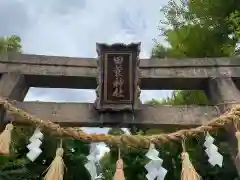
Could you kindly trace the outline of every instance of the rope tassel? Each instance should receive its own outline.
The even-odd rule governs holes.
[[[237,140],[238,146],[238,152],[236,158],[240,158],[240,133],[238,130],[235,134]]]
[[[181,180],[202,180],[201,176],[197,173],[195,169],[190,160],[189,155],[186,151],[186,149],[184,143],[183,144],[183,151],[181,155],[182,161],[182,165]]]
[[[3,155],[8,155],[10,151],[11,137],[11,133],[13,129],[13,125],[10,123],[11,124],[7,124],[4,131],[0,134],[0,154]]]
[[[116,171],[114,175],[113,180],[125,180],[125,179],[123,168],[123,164],[124,166],[123,161],[120,156],[120,148],[119,150],[119,155],[118,159],[116,163]]]
[[[64,151],[62,147],[58,148],[56,152],[56,156],[55,158],[47,170],[48,171],[45,176],[44,179],[45,180],[63,180],[64,172],[64,166],[65,168],[64,162],[62,156],[63,158],[63,155]]]

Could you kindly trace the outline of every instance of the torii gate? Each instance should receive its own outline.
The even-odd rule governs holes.
[[[188,59],[183,60],[173,59],[138,59],[140,48],[140,44],[132,44],[128,45],[120,44],[107,45],[103,44],[97,44],[98,58],[77,58],[20,54],[0,55],[0,96],[10,100],[16,100],[14,105],[26,111],[43,119],[49,119],[63,126],[87,127],[100,126],[114,126],[129,127],[133,126],[144,127],[183,127],[198,126],[223,113],[240,101],[240,94],[238,89],[240,86],[240,57]],[[208,106],[175,106],[153,105],[141,104],[139,100],[140,89],[147,90],[179,89],[186,90],[204,90],[212,104]],[[94,104],[88,103],[66,103],[44,102],[23,102],[25,95],[30,87],[64,88],[87,89],[97,89],[97,99]],[[236,155],[236,140],[234,136],[235,130],[232,128],[230,140],[229,140],[232,153]],[[0,119],[1,130],[9,119],[8,115],[1,108]],[[240,175],[240,160],[235,160],[236,168]],[[116,82],[116,72],[121,79]],[[16,120],[17,123],[24,123],[19,121]],[[119,75],[119,71],[124,73]]]

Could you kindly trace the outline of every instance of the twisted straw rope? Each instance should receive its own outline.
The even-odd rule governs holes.
[[[28,113],[20,109],[15,107],[13,104],[6,100],[2,100],[1,104],[2,103],[5,109],[12,113],[15,116],[23,119],[28,121],[33,124],[36,124],[47,129],[55,132],[59,135],[65,135],[73,138],[79,140],[90,142],[104,142],[108,145],[113,146],[122,146],[137,147],[141,147],[148,148],[151,143],[165,143],[171,141],[178,141],[182,140],[182,138],[190,136],[195,136],[200,133],[207,131],[211,131],[217,128],[223,127],[224,125],[240,120],[240,106],[233,108],[228,112],[220,116],[209,121],[205,124],[195,128],[187,129],[180,130],[172,133],[164,133],[156,135],[140,136],[142,135],[124,135],[116,136],[105,134],[88,134],[80,130],[76,130],[76,128],[63,128],[58,124],[52,122],[48,120],[43,120]]]

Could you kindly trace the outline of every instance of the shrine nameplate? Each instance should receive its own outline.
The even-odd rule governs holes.
[[[139,54],[140,44],[129,44],[131,45],[117,44],[110,45],[102,44],[97,44],[98,60],[98,68],[99,74],[98,78],[97,99],[95,103],[97,109],[102,111],[109,110],[117,111],[122,110],[134,110],[140,102],[139,100],[140,90],[138,86],[138,78]]]

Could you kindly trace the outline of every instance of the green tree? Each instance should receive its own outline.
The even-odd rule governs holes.
[[[240,55],[240,10],[233,12],[230,16],[228,20],[230,25],[230,29],[233,31],[232,36],[229,36],[233,39],[236,39],[238,41],[238,45],[235,50],[235,55]]]
[[[13,35],[12,36],[8,36],[0,37],[0,54],[5,53],[17,52],[21,52],[21,40],[19,36]]]
[[[13,179],[14,176],[19,178],[20,179],[22,174],[26,174],[30,172],[26,168],[27,161],[26,159],[21,157],[21,153],[22,147],[20,149],[18,145],[21,141],[22,142],[26,141],[26,136],[28,132],[24,133],[22,132],[25,131],[21,128],[17,128],[14,132],[13,138],[14,140],[13,145],[15,146],[12,149],[13,154],[12,154],[8,157],[0,156],[0,179],[4,179],[8,180]],[[0,55],[8,53],[17,52],[21,52],[21,41],[20,37],[13,35],[14,36],[0,37]],[[17,136],[16,133],[18,133],[25,136]],[[17,138],[17,142],[15,141]]]
[[[165,23],[169,26],[165,29],[161,30],[166,37],[166,41],[170,44],[170,48],[168,48],[167,57],[172,57],[180,59],[190,57],[197,57],[201,58],[206,57],[215,57],[230,56],[235,54],[235,48],[237,40],[239,23],[238,13],[240,9],[240,2],[232,0],[228,1],[212,1],[208,0],[204,1],[196,0],[192,0],[188,1],[182,0],[178,4],[176,1],[170,0],[168,5],[163,8],[166,19]],[[224,155],[225,161],[223,170],[214,168],[210,168],[203,162],[197,160],[205,159],[201,152],[195,141],[192,145],[188,146],[193,162],[204,179],[234,179],[237,175],[228,151],[224,143],[219,144],[220,150]],[[174,90],[172,97],[165,99],[159,103],[176,105],[193,104],[203,105],[208,104],[208,100],[204,92],[196,90],[194,91],[185,91]],[[220,132],[217,137],[218,142],[224,139],[225,132],[221,131]],[[158,101],[155,100],[149,103],[154,103]],[[159,54],[153,54],[154,58]],[[200,165],[198,162],[204,163]],[[228,35],[235,35],[232,37]],[[155,50],[153,53],[159,51]]]
[[[235,45],[238,40],[229,38],[229,35],[233,33],[233,30],[229,26],[229,22],[228,20],[232,13],[240,9],[240,2],[236,0],[231,0],[227,2],[222,0],[216,1],[207,0],[203,2],[199,0],[184,0],[178,1],[170,0],[167,6],[162,9],[165,15],[165,21],[161,21],[165,26],[161,28],[161,33],[166,36],[166,40],[169,44],[170,48],[168,52],[168,57],[174,57],[178,58],[189,57],[212,57],[227,56],[231,55],[234,51]]]
[[[51,163],[54,157],[55,157],[56,149],[58,146],[61,138],[63,140],[64,156],[64,162],[67,168],[67,172],[65,174],[64,179],[69,180],[78,180],[80,175],[82,179],[90,179],[90,177],[84,166],[87,161],[86,158],[89,152],[89,145],[81,141],[65,138],[54,136],[49,133],[44,131],[44,136],[43,143],[41,147],[43,151],[39,157],[35,162],[31,162],[25,157],[29,150],[25,147],[29,144],[29,139],[33,133],[34,128],[30,127],[20,127],[16,126],[13,134],[12,153],[8,156],[0,156],[0,180],[2,176],[2,178],[8,180],[37,180],[41,179],[44,175],[43,173],[48,167]]]

